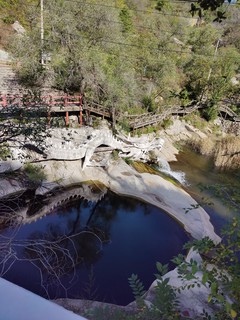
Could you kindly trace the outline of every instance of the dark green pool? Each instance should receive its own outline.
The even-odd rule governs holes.
[[[181,252],[183,244],[188,241],[188,237],[180,225],[161,210],[151,205],[129,198],[121,197],[109,192],[98,204],[90,203],[85,200],[79,200],[59,208],[54,212],[33,223],[22,226],[16,234],[11,248],[16,251],[16,261],[12,258],[6,263],[5,268],[14,261],[11,267],[3,277],[13,282],[40,295],[53,299],[62,297],[92,299],[125,305],[132,301],[133,297],[128,282],[128,278],[133,273],[137,274],[144,284],[148,288],[155,278],[156,270],[155,266],[156,262],[169,263],[170,269],[173,265],[170,260],[176,255]],[[2,232],[2,236],[11,237],[13,230],[9,229]],[[1,241],[7,239],[1,237]]]

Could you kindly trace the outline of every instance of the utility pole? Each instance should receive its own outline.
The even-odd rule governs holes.
[[[214,60],[215,60],[217,52],[221,39],[218,39],[215,49],[214,56]],[[207,79],[207,81],[209,81],[212,71],[212,67],[210,67],[209,73]]]
[[[200,101],[201,102],[203,101],[204,95],[208,90],[209,81],[211,76],[212,71],[212,67],[210,67],[207,79],[207,83],[203,89],[201,94]],[[217,51],[219,47],[219,45],[221,41],[221,39],[218,39],[215,49],[213,60],[214,62],[216,59]]]
[[[40,0],[40,13],[41,11],[40,16],[40,31],[41,47],[41,62],[42,66],[44,64],[43,53],[44,36],[44,28],[43,11],[43,0]]]

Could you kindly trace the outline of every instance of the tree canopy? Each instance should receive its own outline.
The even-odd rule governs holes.
[[[62,0],[44,1],[43,15],[44,21],[44,40],[42,48],[40,38],[40,5],[33,0],[28,2],[22,0],[27,6],[24,15],[24,22],[27,32],[23,37],[18,37],[11,46],[11,50],[18,64],[17,72],[20,81],[26,85],[41,88],[47,79],[54,88],[70,93],[80,92],[84,94],[86,99],[91,100],[106,106],[115,107],[127,112],[144,112],[149,109],[145,99],[155,102],[155,111],[163,105],[179,103],[180,92],[185,89],[189,102],[202,100],[203,94],[206,99],[217,101],[232,94],[235,89],[232,80],[239,72],[238,62],[240,57],[239,47],[240,35],[237,22],[240,14],[240,9],[238,5],[228,6],[221,1],[202,1],[194,2],[194,7],[205,11],[202,16],[191,15],[190,3],[181,1],[133,0],[108,0],[103,3],[95,0],[85,1]],[[228,18],[221,24],[214,23],[215,12],[223,7]],[[47,66],[42,66],[40,62],[42,53],[48,60]],[[15,0],[14,5],[18,10],[21,0]]]

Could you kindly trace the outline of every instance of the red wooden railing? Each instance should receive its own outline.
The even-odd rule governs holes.
[[[79,107],[79,120],[81,126],[82,124],[82,110],[83,112],[82,103],[82,96],[80,95],[71,96],[67,95],[50,95],[46,96],[36,97],[29,95],[10,95],[2,94],[0,97],[0,107],[6,108],[7,107],[17,105],[21,107],[31,107],[48,106],[48,121],[50,126],[51,112],[63,111],[66,112],[66,125],[70,124],[69,123],[69,108],[75,106]],[[55,109],[59,107],[59,110]]]
[[[67,95],[59,95],[53,96],[55,95],[42,96],[38,98],[30,95],[15,95],[3,94],[1,95],[0,96],[0,106],[6,107],[15,104],[17,104],[21,106],[29,105],[38,104],[42,103],[50,107],[53,106],[59,106],[66,107],[70,105],[82,106],[82,96],[80,95],[71,96]]]

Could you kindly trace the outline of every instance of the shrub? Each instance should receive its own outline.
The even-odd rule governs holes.
[[[7,144],[3,143],[5,144],[0,145],[0,159],[6,161],[7,159],[11,154]]]
[[[45,178],[46,180],[46,175],[42,167],[36,166],[30,163],[27,163],[24,167],[24,172],[26,175],[29,181],[34,185],[39,185]]]
[[[164,119],[161,124],[162,128],[166,130],[168,128],[172,125],[173,125],[173,120],[169,118],[165,119]]]
[[[218,115],[218,108],[215,106],[210,106],[202,110],[202,116],[208,121],[212,121],[216,119]]]
[[[207,124],[206,120],[202,119],[200,114],[199,111],[196,111],[184,116],[185,121],[190,124],[192,125],[196,128],[200,130],[204,129],[205,128]]]
[[[134,161],[129,158],[127,156],[125,159],[124,157],[124,161],[129,165],[131,165],[133,162]]]
[[[156,104],[153,98],[149,96],[144,96],[142,100],[143,107],[144,106],[147,110],[149,112],[155,112],[157,108]]]
[[[119,124],[121,126],[122,130],[123,130],[127,133],[131,132],[130,131],[130,127],[128,121],[126,119],[122,120]]]
[[[112,155],[112,156],[114,160],[118,160],[119,158],[119,154],[118,150],[113,150]]]

